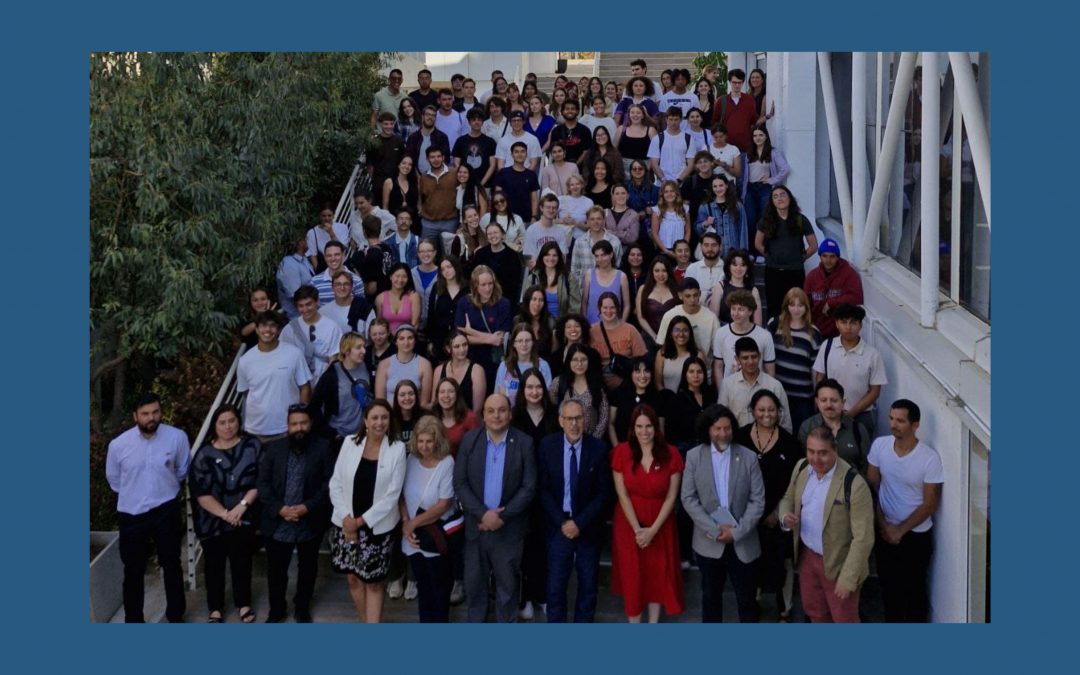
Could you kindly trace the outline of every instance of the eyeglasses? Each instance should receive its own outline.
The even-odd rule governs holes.
[[[316,325],[309,325],[309,341],[314,342],[316,338]]]
[[[567,422],[574,424],[579,424],[584,420],[584,416],[562,416],[561,419]]]
[[[345,281],[343,282],[335,282],[331,285],[336,288],[345,288],[353,286],[351,281]]]
[[[288,406],[287,412],[291,413],[296,412],[309,412],[308,405],[305,403],[296,403]]]

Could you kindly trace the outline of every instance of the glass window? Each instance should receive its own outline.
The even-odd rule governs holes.
[[[969,432],[969,461],[968,510],[969,514],[968,555],[968,620],[972,623],[990,623],[991,554],[990,539],[990,470],[989,449],[973,434]]]

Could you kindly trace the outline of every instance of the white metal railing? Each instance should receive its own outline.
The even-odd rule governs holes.
[[[227,403],[238,404],[242,396],[237,390],[236,373],[240,359],[246,350],[246,346],[242,344],[236,354],[202,425],[190,449],[191,457],[201,447],[208,433],[213,413],[220,406]],[[182,491],[186,509],[188,590],[196,590],[196,573],[198,561],[202,551],[194,529],[192,502],[186,482]]]
[[[240,360],[247,348],[241,344],[236,354],[212,404],[209,409],[198,434],[191,446],[190,451],[192,457],[204,442],[209,431],[213,412],[223,404],[229,403],[239,406],[244,394],[237,392],[236,374]],[[352,196],[356,188],[370,189],[370,177],[366,170],[366,155],[362,152],[342,193],[335,211],[335,221],[349,225],[355,208]],[[182,491],[182,498],[185,504],[187,529],[187,580],[189,590],[195,590],[197,586],[197,566],[203,550],[194,531],[192,504],[186,482]]]

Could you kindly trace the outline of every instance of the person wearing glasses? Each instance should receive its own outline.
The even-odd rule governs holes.
[[[607,517],[614,502],[614,491],[608,456],[603,441],[584,434],[585,411],[580,402],[568,398],[560,405],[559,422],[562,432],[546,436],[541,442],[537,456],[538,470],[538,492],[547,538],[547,555],[548,569],[546,613],[548,623],[566,622],[568,618],[567,591],[572,568],[577,571],[577,591],[573,618],[575,623],[591,623],[594,617],[598,594],[600,553],[603,545]]]
[[[290,322],[282,337],[302,351],[312,374],[312,380],[317,381],[327,367],[331,356],[337,353],[343,330],[336,320],[322,315],[319,311],[318,292],[313,286],[303,286],[294,293],[293,299],[300,316]]]

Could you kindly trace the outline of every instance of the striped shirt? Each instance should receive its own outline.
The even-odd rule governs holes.
[[[812,398],[814,394],[814,377],[812,368],[822,341],[819,331],[812,326],[807,329],[791,330],[792,346],[785,346],[783,335],[779,332],[778,319],[773,319],[769,324],[768,330],[772,335],[775,352],[775,378],[780,381],[789,397],[800,398]]]

